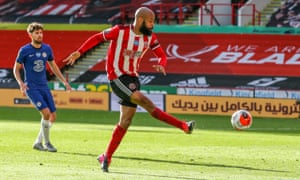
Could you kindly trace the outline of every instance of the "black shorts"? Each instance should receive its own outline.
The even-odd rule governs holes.
[[[120,99],[119,104],[126,106],[135,107],[137,107],[138,106],[130,101],[130,97],[134,91],[140,90],[140,82],[138,78],[138,77],[131,76],[127,75],[123,75],[118,78],[111,81],[110,82],[111,87],[113,91]]]

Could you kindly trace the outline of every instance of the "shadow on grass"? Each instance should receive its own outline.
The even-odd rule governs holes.
[[[207,179],[199,178],[194,178],[179,176],[175,176],[159,175],[151,174],[143,173],[145,174],[138,173],[122,172],[114,171],[109,173],[118,174],[126,175],[137,176],[147,176],[161,179],[162,178],[167,178],[187,180],[205,180]]]
[[[123,175],[140,176],[147,176],[157,178],[159,179],[164,178],[172,178],[176,179],[191,180],[205,180],[207,179],[199,178],[194,178],[179,176],[175,176],[159,175],[143,173],[126,172],[116,171],[110,171],[110,173],[118,174]],[[98,155],[94,154],[89,154],[73,152],[56,152],[59,153],[69,155],[84,156],[95,157],[95,161]],[[157,162],[168,162],[168,161],[157,160],[140,158],[134,158],[126,157],[128,158],[117,156],[113,157],[115,158],[131,160],[141,160]],[[172,163],[172,161],[171,161],[168,163]],[[177,161],[176,163],[178,163]]]
[[[286,173],[289,171],[284,171],[268,169],[262,169],[250,167],[245,166],[227,165],[223,164],[205,163],[193,163],[178,161],[162,160],[156,159],[144,158],[132,157],[114,156],[114,158],[124,159],[131,160],[146,161],[162,163],[166,163],[177,164],[183,165],[200,166],[213,167],[230,168],[237,168],[247,170],[264,171],[271,172],[275,172]]]
[[[221,164],[211,163],[201,163],[177,161],[168,160],[154,159],[148,158],[130,157],[118,156],[114,156],[114,158],[120,159],[131,160],[142,161],[146,161],[160,163],[178,164],[182,165],[199,166],[211,167],[228,168],[236,168],[245,170],[260,171],[272,172],[283,173],[288,173],[289,171],[276,170],[272,169],[267,169],[255,168],[246,166],[230,165]],[[98,155],[94,154],[90,154],[74,152],[56,152],[58,153],[71,155],[86,156],[95,157],[95,161]],[[118,172],[121,173],[123,172]]]

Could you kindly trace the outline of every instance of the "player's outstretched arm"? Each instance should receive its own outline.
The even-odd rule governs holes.
[[[104,37],[103,32],[102,32],[95,34],[86,40],[77,50],[70,54],[67,58],[63,60],[64,63],[65,61],[67,65],[73,65],[74,63],[81,55],[97,45],[102,42],[105,41]]]

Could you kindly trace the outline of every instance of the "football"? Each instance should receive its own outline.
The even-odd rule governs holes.
[[[247,110],[239,110],[235,112],[234,112],[231,117],[231,123],[233,128],[237,130],[242,130],[247,129],[251,127],[253,121],[252,116]]]

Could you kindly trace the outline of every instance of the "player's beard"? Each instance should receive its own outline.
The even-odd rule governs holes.
[[[40,39],[33,39],[33,44],[39,45],[42,44],[42,40]]]
[[[42,36],[38,36],[32,39],[34,44],[38,45],[42,44],[43,38]]]
[[[145,22],[144,20],[139,30],[143,35],[150,36],[152,33],[152,28],[147,28],[145,24]]]

